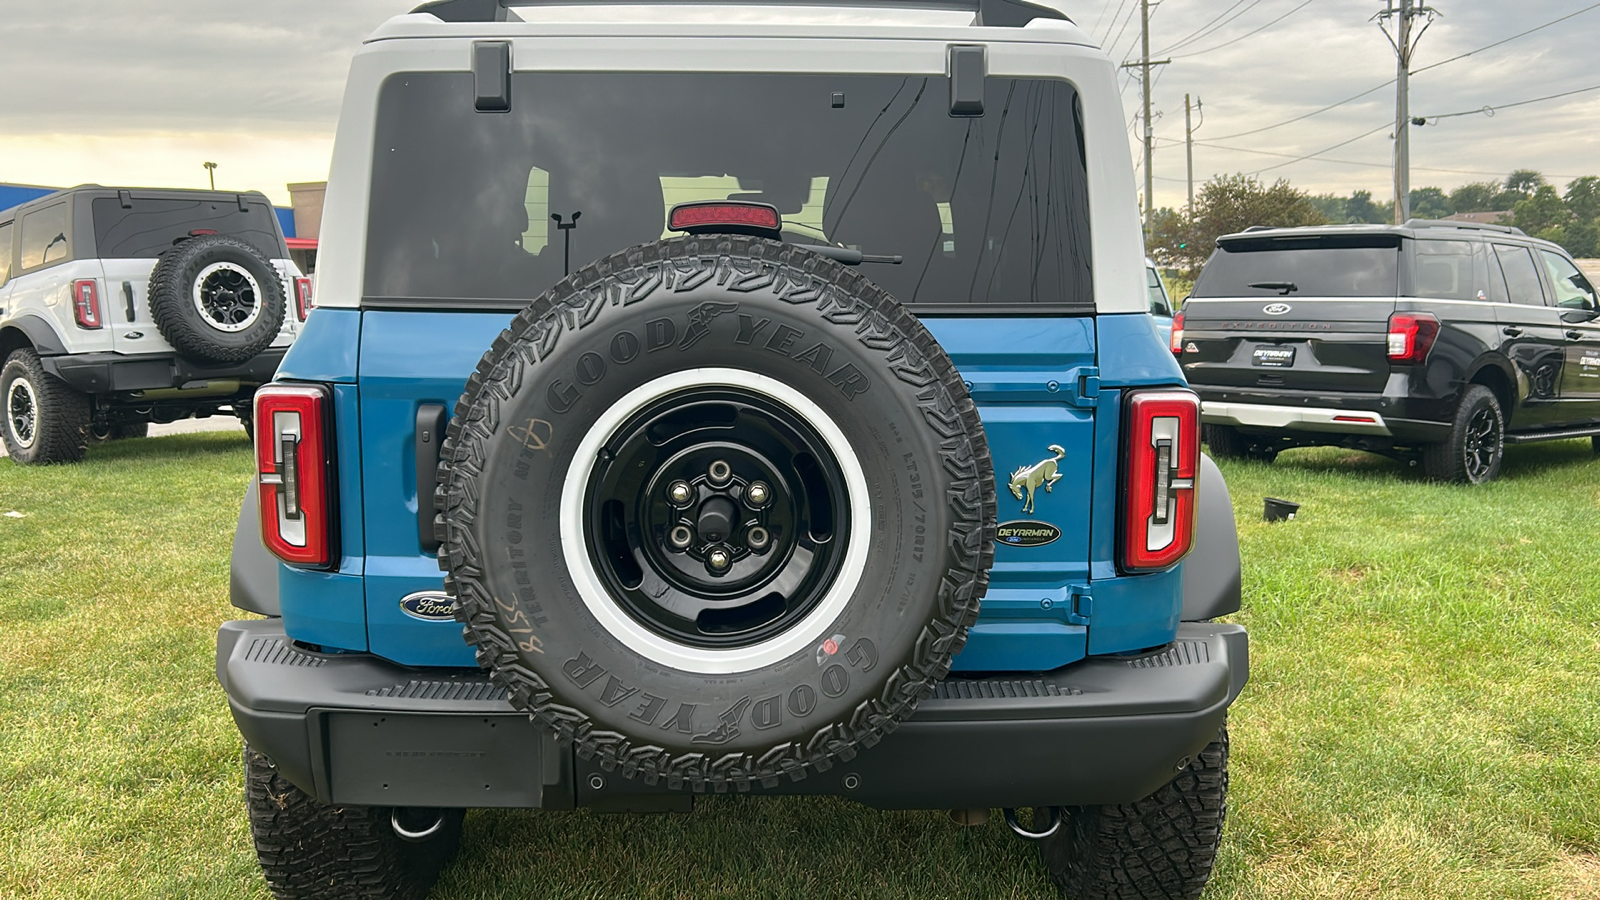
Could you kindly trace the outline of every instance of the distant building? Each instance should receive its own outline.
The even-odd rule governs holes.
[[[1513,217],[1513,211],[1502,211],[1459,213],[1445,217],[1444,221],[1457,221],[1481,224],[1501,224],[1510,225]]]
[[[1588,277],[1592,284],[1600,284],[1600,259],[1594,258],[1588,259],[1577,259],[1576,261],[1581,271]]]

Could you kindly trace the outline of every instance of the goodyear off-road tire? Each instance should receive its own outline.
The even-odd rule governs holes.
[[[447,810],[443,824],[433,836],[417,843],[402,840],[391,827],[392,810],[380,807],[330,806],[318,802],[283,777],[264,755],[246,746],[244,753],[247,805],[253,841],[268,886],[279,900],[346,900],[353,897],[380,900],[422,900],[444,869],[459,849],[464,810]]]
[[[1500,473],[1504,456],[1504,417],[1498,401],[1488,388],[1475,384],[1468,385],[1462,396],[1445,441],[1423,447],[1423,472],[1431,480],[1462,484],[1482,484],[1496,479]]]
[[[153,271],[148,289],[151,312],[161,334],[182,356],[205,363],[232,364],[246,362],[270,346],[280,332],[286,308],[286,292],[274,267],[248,242],[226,235],[201,235],[188,239],[161,254]]]
[[[1217,739],[1206,747],[1176,778],[1144,800],[1128,804],[1068,808],[1066,819],[1054,835],[1040,842],[1041,855],[1053,879],[1070,900],[1192,900],[1199,897],[1214,867],[1226,817],[1228,780],[1228,736],[1224,726]]]
[[[479,662],[517,705],[604,768],[654,784],[720,791],[801,778],[849,758],[897,727],[947,672],[978,612],[993,557],[996,499],[988,447],[974,406],[951,362],[920,322],[866,277],[801,248],[752,237],[683,237],[639,246],[586,266],[534,301],[495,341],[470,378],[448,427],[436,491],[441,568]],[[604,494],[605,479],[629,477],[629,433],[694,458],[700,441],[738,445],[770,421],[819,437],[809,465],[836,465],[836,477],[811,479],[775,464],[773,513],[790,498],[784,488],[843,492],[832,510],[842,525],[806,559],[835,558],[836,574],[812,595],[755,579],[750,596],[770,590],[772,620],[748,638],[692,629],[719,618],[716,608],[684,625],[650,606],[652,597],[690,598],[697,578],[715,588],[718,579],[661,542],[670,529],[623,526],[626,516],[667,507],[660,485]],[[630,589],[623,568],[634,558],[662,561],[662,581]],[[684,478],[707,490],[717,472],[697,464]],[[736,480],[759,457],[728,449]],[[753,550],[745,560],[759,579],[760,554]],[[775,548],[786,539],[776,527],[768,538]],[[615,514],[616,527],[591,524]]]
[[[11,353],[0,370],[0,434],[10,459],[21,465],[72,462],[82,459],[87,447],[91,414],[90,398],[44,370],[37,353],[30,348],[20,348]]]

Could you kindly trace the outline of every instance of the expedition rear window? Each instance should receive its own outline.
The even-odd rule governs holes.
[[[1224,241],[1205,266],[1192,292],[1195,297],[1253,297],[1286,295],[1300,298],[1397,297],[1400,237],[1388,235],[1367,236],[1322,236],[1289,238],[1237,239]]]
[[[365,303],[381,305],[432,305],[485,300],[519,304],[536,296],[572,270],[622,248],[663,237],[667,209],[686,200],[733,198],[771,203],[782,213],[787,241],[839,243],[870,254],[903,256],[901,265],[865,264],[861,272],[908,304],[954,310],[972,306],[1092,307],[1086,171],[1073,87],[1060,81],[988,78],[984,117],[951,118],[946,78],[920,76],[661,73],[515,73],[509,114],[475,113],[470,73],[392,75],[379,96],[367,241]]]
[[[95,198],[92,205],[98,257],[109,259],[153,258],[197,230],[230,235],[248,242],[269,259],[285,258],[287,253],[273,221],[274,214],[266,204],[247,201],[242,212],[237,201],[230,199],[154,199],[133,197],[129,209],[117,198]]]

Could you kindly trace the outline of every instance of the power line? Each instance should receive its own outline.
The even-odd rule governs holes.
[[[1416,74],[1465,58],[1544,29],[1584,13],[1600,7],[1600,2],[1597,2],[1567,15],[1503,39],[1494,43],[1476,49],[1414,70],[1412,74]]]
[[[1234,4],[1226,9],[1216,17],[1187,36],[1158,52],[1165,54],[1181,47],[1201,36],[1214,24],[1240,6],[1246,0],[1237,0]]]
[[[1292,154],[1248,148],[1235,147],[1222,145],[1211,142],[1195,141],[1195,145],[1224,151],[1265,155],[1290,159],[1296,161],[1311,159],[1321,162],[1375,168],[1389,168],[1390,164],[1366,161],[1350,160],[1319,156],[1296,156]],[[1413,166],[1415,170],[1445,173],[1496,177],[1505,173],[1474,170],[1463,170],[1439,167]],[[1168,138],[1156,138],[1168,146],[1182,145],[1181,141]],[[1551,173],[1548,177],[1560,179],[1572,179],[1580,176],[1557,174]],[[1185,179],[1155,177],[1161,180],[1180,182]]]
[[[1303,0],[1305,1],[1282,15],[1251,31],[1220,44],[1198,51],[1172,56],[1171,59],[1185,59],[1224,48],[1254,35],[1273,26],[1314,2],[1314,0]]]
[[[1355,101],[1394,84],[1397,79],[1391,79],[1356,94],[1313,111],[1270,125],[1242,132],[1219,136],[1217,140],[1224,140],[1256,134],[1298,122]],[[1600,3],[1594,3],[1567,15],[1468,52],[1414,70],[1411,74],[1417,74],[1485,51],[1560,23],[1578,15],[1600,7]]]
[[[1294,158],[1288,161],[1263,168],[1250,173],[1254,175],[1284,167],[1305,160],[1314,158],[1331,151],[1347,145],[1376,133],[1386,128],[1392,127],[1391,123],[1386,122],[1374,128],[1361,134],[1317,151]]]
[[[1480,114],[1491,116],[1499,110],[1527,105],[1593,91],[1600,90],[1600,85],[1587,87],[1517,102],[1502,104],[1496,106],[1486,105],[1476,109],[1423,117],[1417,117],[1427,120],[1434,120]]]

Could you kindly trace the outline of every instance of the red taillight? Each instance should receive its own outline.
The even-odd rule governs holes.
[[[74,317],[77,324],[82,329],[100,329],[103,325],[98,298],[97,280],[91,279],[83,279],[72,282]]]
[[[691,232],[724,228],[777,232],[781,230],[781,218],[776,207],[765,203],[721,201],[696,201],[676,205],[671,210],[668,219],[669,230]]]
[[[305,321],[310,311],[314,307],[312,285],[311,278],[297,277],[294,281],[295,295],[297,307],[297,314],[300,321]]]
[[[280,559],[295,565],[317,567],[331,564],[333,521],[330,470],[331,442],[327,440],[327,390],[311,385],[270,384],[257,391],[254,400],[254,420],[263,544]]]
[[[1179,312],[1172,318],[1169,348],[1174,355],[1181,355],[1183,351],[1184,327],[1184,312]]]
[[[1128,571],[1163,569],[1175,564],[1192,549],[1197,494],[1196,487],[1200,453],[1199,424],[1200,402],[1194,392],[1178,389],[1133,392],[1127,402],[1125,458],[1122,515],[1122,565]]]
[[[1436,316],[1426,313],[1396,312],[1389,317],[1387,339],[1387,355],[1390,363],[1419,364],[1425,361],[1438,333],[1440,325]]]

